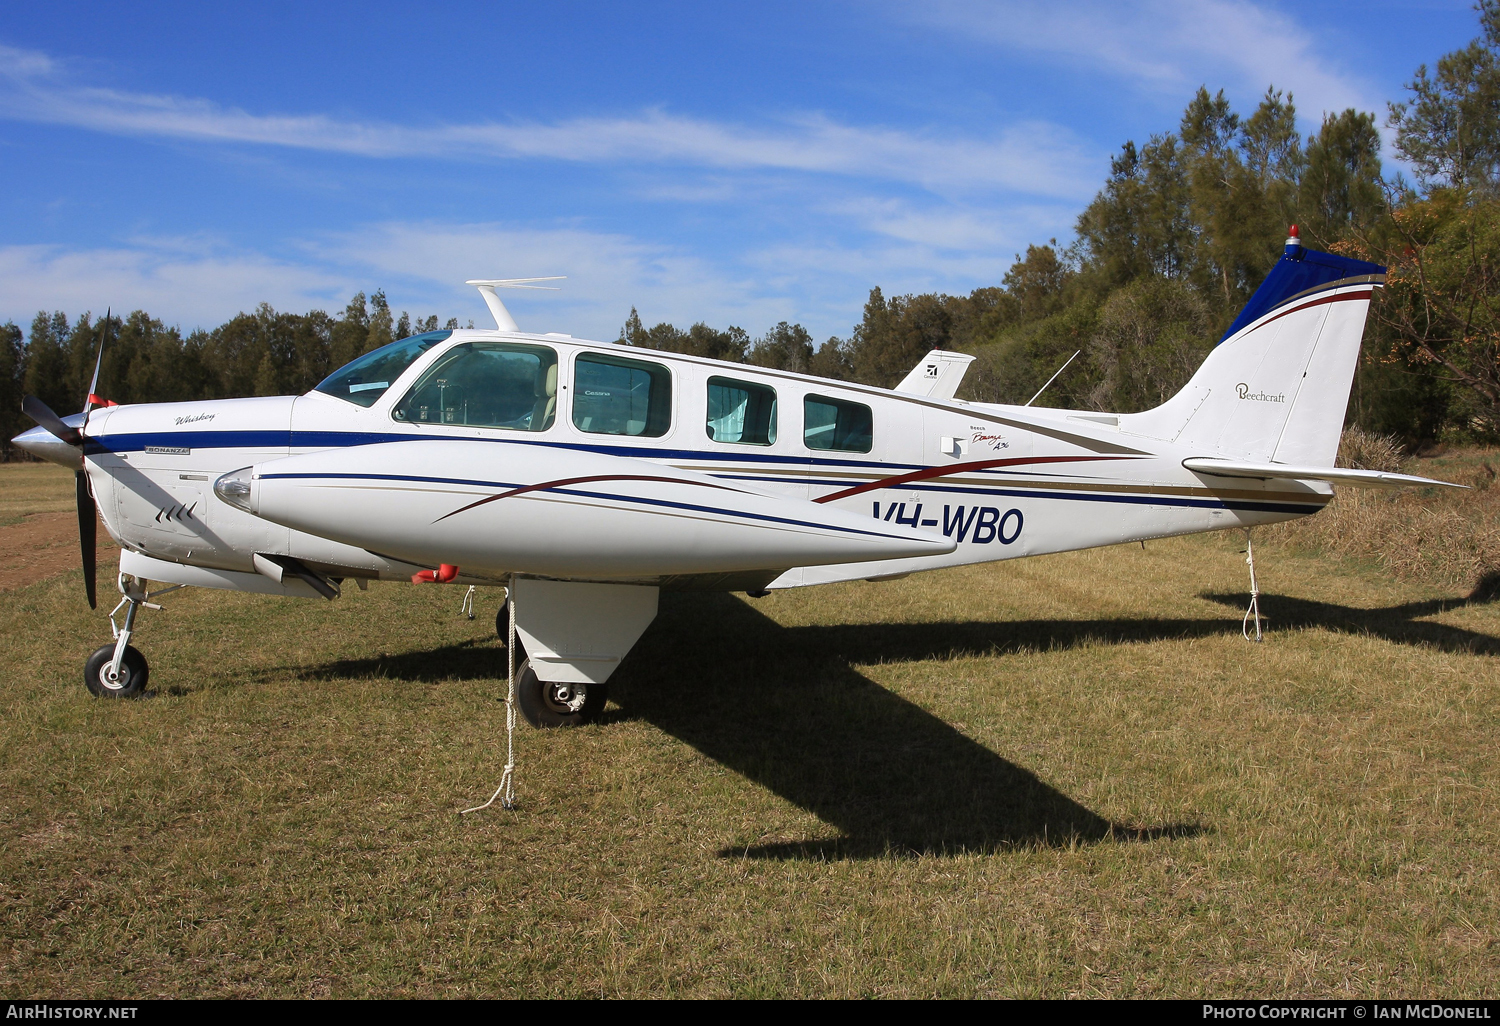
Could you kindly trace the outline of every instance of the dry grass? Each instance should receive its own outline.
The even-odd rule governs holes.
[[[1451,589],[1394,582],[1357,563],[1267,544],[1259,564],[1272,631],[1262,647],[1239,638],[1244,566],[1233,537],[1207,537],[969,568],[880,585],[835,586],[763,598],[675,596],[617,676],[614,705],[595,727],[521,735],[520,810],[459,819],[453,811],[494,788],[503,736],[496,673],[504,654],[484,621],[458,617],[458,590],[385,585],[326,604],[189,590],[141,624],[157,694],[133,704],[92,701],[79,682],[81,659],[108,634],[71,579],[11,592],[0,614],[0,781],[0,994],[296,996],[300,995],[1483,996],[1500,984],[1500,704],[1493,684],[1500,645],[1500,604],[1462,602]]]
[[[1439,488],[1392,491],[1340,488],[1333,502],[1319,515],[1272,528],[1263,533],[1291,545],[1368,561],[1396,579],[1470,589],[1494,587],[1488,579],[1500,573],[1500,488],[1494,487],[1500,455],[1493,450],[1469,448],[1453,450],[1423,459],[1408,458],[1391,440],[1350,429],[1341,448],[1339,465],[1409,473],[1471,486],[1467,491]]]
[[[72,512],[75,508],[73,476],[53,464],[28,462],[0,463],[0,527],[19,523],[28,515],[47,512]]]

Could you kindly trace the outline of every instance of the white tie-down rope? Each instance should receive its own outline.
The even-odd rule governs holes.
[[[515,809],[514,784],[515,757],[514,744],[515,716],[515,658],[516,632],[516,596],[515,579],[512,575],[507,590],[509,617],[507,648],[508,683],[506,702],[507,762],[504,768],[501,781],[489,800],[482,805],[462,810],[460,815],[482,810],[492,805],[498,798],[503,809],[511,810]]]
[[[1247,527],[1246,532],[1247,547],[1246,551],[1250,577],[1251,592],[1250,603],[1242,623],[1242,634],[1246,640],[1257,642],[1263,641],[1261,619],[1258,602],[1259,594],[1255,571],[1251,530]],[[1253,639],[1249,636],[1249,623],[1253,615],[1255,626],[1255,635]]]
[[[474,599],[476,591],[476,585],[470,585],[468,588],[462,601],[460,612],[470,620],[475,619],[474,604]]]

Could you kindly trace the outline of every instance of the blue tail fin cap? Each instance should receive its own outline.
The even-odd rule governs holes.
[[[1301,244],[1295,224],[1291,229],[1281,258],[1221,339],[1221,343],[1269,312],[1295,298],[1301,298],[1325,287],[1351,279],[1348,283],[1383,278],[1387,268],[1378,264],[1305,249]]]

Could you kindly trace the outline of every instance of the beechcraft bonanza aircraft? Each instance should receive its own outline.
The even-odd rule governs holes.
[[[362,355],[303,396],[101,407],[92,387],[84,413],[62,419],[31,396],[23,406],[39,425],[14,439],[21,448],[76,471],[86,587],[93,607],[96,508],[121,550],[118,581],[125,625],[86,661],[85,683],[96,696],[135,696],[147,686],[148,664],[129,643],[150,582],[335,599],[348,581],[392,580],[504,586],[527,659],[516,673],[518,706],[535,726],[585,723],[602,709],[610,675],[654,618],[661,589],[763,592],[839,581],[892,579],[923,570],[1288,520],[1320,511],[1336,484],[1390,487],[1443,482],[1333,466],[1370,299],[1384,267],[1302,248],[1294,228],[1279,262],[1184,389],[1155,410],[1125,415],[968,402],[953,398],[971,356],[934,350],[893,390],[519,329],[494,291],[550,279],[474,281],[497,320],[497,330],[429,331]]]

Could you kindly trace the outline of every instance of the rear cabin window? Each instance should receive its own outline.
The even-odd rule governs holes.
[[[420,334],[389,344],[367,353],[337,370],[317,385],[315,390],[367,408],[373,405],[407,369],[421,355],[451,335],[451,331],[444,330]]]
[[[708,437],[716,442],[761,445],[773,445],[777,436],[777,402],[775,390],[763,385],[715,376],[708,379],[706,430]]]
[[[588,353],[577,356],[574,367],[573,423],[582,431],[601,434],[656,437],[666,434],[671,422],[672,383],[670,373],[664,365],[595,353]]]
[[[806,396],[804,400],[804,443],[810,449],[868,453],[872,447],[872,412],[868,406],[842,400],[818,396]]]
[[[472,426],[536,432],[548,430],[555,420],[558,375],[556,352],[549,347],[500,342],[480,342],[460,344],[438,359],[393,411],[394,419],[405,422]]]

